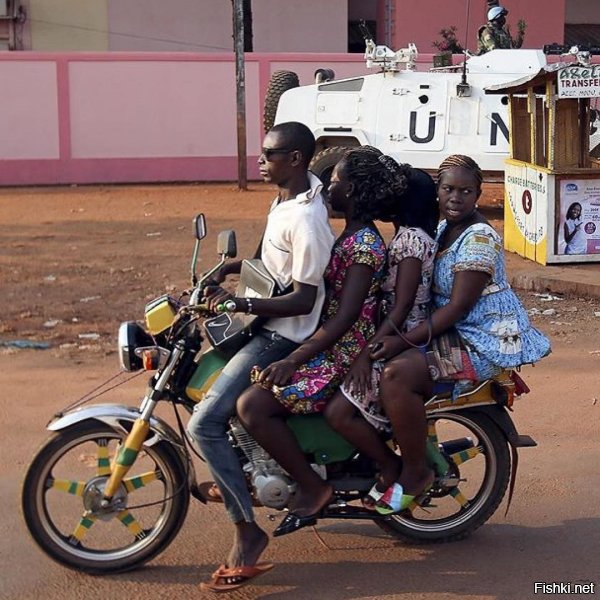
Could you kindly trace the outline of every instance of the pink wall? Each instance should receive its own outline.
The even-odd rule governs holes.
[[[230,117],[236,113],[235,67],[231,61],[211,62],[165,60],[166,61],[125,60],[119,61],[70,61],[69,66],[71,134],[72,142],[72,158],[148,158],[189,156],[198,157],[225,156],[231,152],[231,137],[235,138],[235,120]],[[249,102],[247,108],[249,149],[256,152],[259,120],[256,102]],[[247,93],[250,99],[258,97],[258,64],[250,63],[246,67]]]
[[[0,79],[3,83],[4,92],[0,114],[0,161],[4,159],[56,159],[59,155],[58,83],[57,68],[55,61],[38,61],[34,59],[21,61],[0,61]],[[11,53],[2,53],[3,56],[15,56]]]
[[[0,185],[11,185],[155,181],[233,180],[237,179],[237,153],[235,67],[234,54],[148,53],[112,53],[0,53],[0,81],[10,82],[11,94],[5,96],[0,114]],[[332,66],[340,77],[367,72],[362,57],[344,54],[252,54],[246,59],[246,101],[248,176],[258,179],[257,159],[262,139],[262,108],[270,76],[274,70],[285,68],[298,72],[302,84],[312,83],[315,68]]]
[[[434,52],[433,41],[439,39],[438,30],[454,25],[458,28],[458,37],[463,45],[466,38],[466,47],[473,52],[477,49],[477,29],[486,22],[487,2],[483,0],[447,0],[435,2],[435,14],[428,18],[423,18],[423,0],[397,0],[396,5],[394,49],[407,46],[409,42],[415,42],[420,53]],[[509,10],[507,21],[514,36],[517,22],[522,17],[528,26],[523,47],[532,48],[540,48],[553,42],[562,43],[564,39],[565,0],[543,0],[543,21],[540,17],[541,3],[528,0],[501,0],[501,4]],[[439,25],[432,34],[432,19]]]

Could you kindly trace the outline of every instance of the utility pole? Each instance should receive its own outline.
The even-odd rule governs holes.
[[[243,190],[247,190],[247,163],[246,140],[245,82],[244,39],[244,11],[243,0],[232,0],[233,12],[234,34],[234,43],[236,63],[236,95],[237,117],[237,139],[238,161],[238,189]]]

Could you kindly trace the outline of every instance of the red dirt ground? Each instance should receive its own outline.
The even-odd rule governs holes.
[[[141,319],[145,302],[166,292],[175,292],[189,286],[189,266],[193,243],[191,224],[194,214],[205,212],[210,233],[201,246],[202,268],[215,262],[216,234],[231,227],[237,231],[239,256],[250,255],[259,239],[273,190],[262,184],[252,184],[247,192],[239,192],[233,183],[204,185],[108,186],[0,189],[0,339],[50,342],[49,350],[32,351],[0,346],[0,385],[5,392],[0,403],[3,432],[3,474],[0,491],[4,509],[0,518],[0,598],[45,598],[122,597],[182,598],[200,597],[197,585],[227,553],[231,531],[219,506],[193,505],[184,530],[169,550],[148,568],[130,575],[99,579],[71,573],[47,560],[28,538],[18,512],[19,485],[27,464],[47,433],[43,427],[54,412],[117,370],[116,335],[120,321]],[[519,478],[511,512],[506,519],[500,510],[480,532],[464,543],[419,549],[401,546],[381,536],[376,526],[355,523],[318,525],[332,546],[324,550],[309,530],[272,542],[264,558],[278,562],[278,569],[235,597],[256,598],[266,591],[271,598],[321,598],[350,600],[356,598],[507,600],[533,598],[533,581],[598,581],[597,546],[600,535],[598,494],[600,451],[600,301],[575,298],[558,299],[520,293],[527,308],[551,313],[532,316],[535,324],[553,339],[553,355],[523,373],[533,392],[516,406],[514,417],[520,432],[533,435],[540,447],[522,452]],[[487,186],[483,203],[495,227],[502,228],[501,186]],[[137,379],[133,397],[118,396],[119,401],[133,405],[143,385]],[[272,527],[261,512],[261,524],[271,531]],[[381,228],[389,238],[390,228]]]

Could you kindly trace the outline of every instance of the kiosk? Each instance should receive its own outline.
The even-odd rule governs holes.
[[[510,126],[510,153],[505,166],[504,243],[506,249],[542,264],[600,262],[600,161],[590,155],[590,98],[600,97],[600,65],[580,63],[550,65],[536,74],[516,81],[487,87],[485,92],[508,95]]]

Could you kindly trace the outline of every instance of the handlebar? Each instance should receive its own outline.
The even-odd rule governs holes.
[[[200,303],[196,304],[189,305],[182,307],[181,312],[191,312],[204,313],[208,315],[220,314],[226,312],[231,313],[235,312],[236,306],[235,302],[232,300],[228,300],[221,304],[217,305],[216,309],[215,311],[211,310],[206,302],[203,302],[204,298],[202,298]]]

